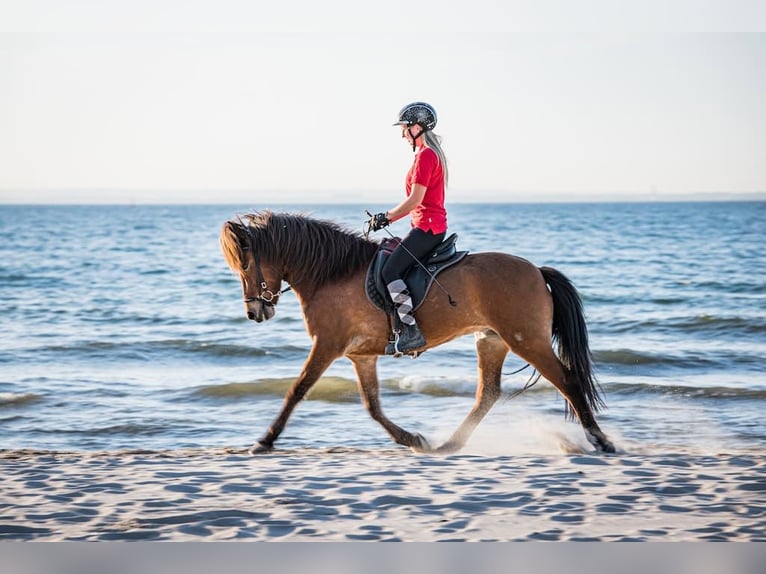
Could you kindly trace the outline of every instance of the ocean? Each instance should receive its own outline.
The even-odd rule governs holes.
[[[282,296],[275,319],[258,325],[244,317],[239,280],[226,267],[217,244],[220,227],[231,217],[258,209],[301,212],[362,231],[366,209],[375,212],[386,205],[272,205],[250,206],[0,206],[0,448],[87,451],[249,446],[264,432],[281,407],[283,395],[300,371],[311,345],[294,295]],[[450,231],[459,233],[459,249],[508,252],[560,270],[574,282],[584,300],[596,370],[608,408],[598,416],[602,428],[624,452],[680,452],[711,453],[762,450],[766,444],[766,202],[718,202],[710,203],[516,204],[448,204]],[[393,421],[436,442],[450,434],[472,407],[476,376],[474,339],[465,336],[416,358],[379,358],[383,410]],[[517,356],[507,356],[503,388],[507,395],[494,407],[466,447],[466,452],[509,454],[560,451],[561,445],[587,444],[577,423],[564,421],[563,400],[545,380],[517,398],[507,398],[532,375]],[[298,406],[277,444],[278,448],[392,448],[393,442],[361,406],[350,361],[342,359],[334,363],[306,400]],[[406,221],[389,228],[396,234],[406,233]]]

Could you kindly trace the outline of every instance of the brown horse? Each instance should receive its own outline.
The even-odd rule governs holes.
[[[283,282],[287,282],[300,301],[307,331],[314,343],[301,373],[287,393],[281,411],[263,437],[250,449],[252,454],[270,451],[295,407],[334,361],[344,355],[353,362],[362,399],[370,415],[385,428],[395,442],[419,452],[454,452],[463,446],[475,428],[501,395],[501,369],[509,350],[525,360],[557,388],[567,401],[568,413],[578,418],[590,442],[601,451],[614,453],[615,448],[599,427],[593,414],[603,405],[592,370],[587,331],[580,298],[570,281],[561,272],[549,267],[538,268],[522,258],[495,252],[471,254],[438,276],[441,284],[452,296],[457,305],[452,306],[443,292],[433,289],[415,315],[430,349],[465,334],[476,333],[479,377],[474,407],[456,431],[442,446],[433,449],[421,435],[403,430],[384,415],[379,400],[379,385],[376,365],[378,356],[384,354],[389,332],[387,316],[370,302],[365,292],[365,272],[380,244],[331,223],[304,216],[263,211],[224,223],[220,236],[221,248],[228,266],[241,277],[247,318],[259,322],[273,318]],[[558,343],[558,358],[553,350],[552,341]]]

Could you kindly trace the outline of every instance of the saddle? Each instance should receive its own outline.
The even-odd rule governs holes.
[[[427,258],[421,261],[422,265],[415,263],[403,278],[409,289],[414,311],[423,303],[429,291],[436,276],[442,271],[458,263],[467,255],[469,251],[456,251],[457,234],[453,233],[442,241]],[[395,309],[380,273],[384,263],[393,250],[398,246],[401,238],[386,238],[381,241],[379,249],[368,268],[365,285],[368,299],[377,307],[390,315],[394,314]]]

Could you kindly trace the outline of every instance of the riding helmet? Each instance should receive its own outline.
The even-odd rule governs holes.
[[[425,130],[433,130],[437,123],[437,115],[435,110],[430,104],[423,102],[414,102],[404,106],[399,112],[398,119],[393,125],[402,125],[411,126],[416,124],[421,126]]]

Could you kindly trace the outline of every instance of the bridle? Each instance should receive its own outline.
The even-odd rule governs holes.
[[[292,290],[292,286],[288,285],[285,289],[281,289],[275,293],[270,289],[263,276],[259,258],[253,244],[253,238],[250,230],[248,226],[244,226],[247,232],[248,238],[248,244],[247,249],[251,250],[255,264],[256,278],[261,292],[255,297],[246,297],[242,299],[245,304],[249,303],[259,301],[264,305],[272,307],[276,305],[275,299],[285,292]]]

